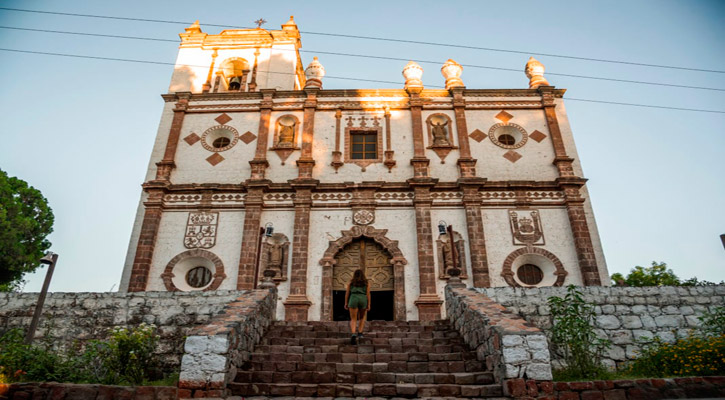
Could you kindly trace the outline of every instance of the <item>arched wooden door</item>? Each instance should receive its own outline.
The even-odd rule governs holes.
[[[337,262],[333,268],[332,280],[333,320],[349,320],[349,313],[344,308],[345,291],[356,269],[363,269],[370,285],[371,291],[371,310],[368,316],[368,320],[394,320],[394,271],[390,261],[391,257],[387,250],[370,238],[361,237],[345,246],[335,257]]]

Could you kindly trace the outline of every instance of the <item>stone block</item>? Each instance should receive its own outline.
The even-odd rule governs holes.
[[[522,337],[518,335],[503,335],[502,340],[504,347],[509,347],[518,346],[522,345],[524,341]]]
[[[643,327],[644,328],[649,329],[653,329],[657,328],[657,325],[654,318],[652,316],[648,315],[643,315],[640,317]]]
[[[225,371],[227,366],[227,358],[223,355],[215,354],[211,354],[207,353],[202,355],[199,360],[199,364],[201,369],[205,371],[215,372],[220,371]]]
[[[647,330],[633,330],[633,334],[635,342],[636,341],[647,341],[651,340],[654,336],[654,335],[651,331]]]
[[[188,336],[184,344],[184,349],[185,353],[190,354],[200,354],[206,352],[207,348],[208,338],[203,336]]]
[[[503,349],[503,361],[507,364],[511,363],[516,364],[530,359],[530,355],[526,349],[522,347],[507,347]]]
[[[673,328],[684,326],[685,322],[684,317],[680,315],[661,315],[656,317],[655,318],[655,322],[658,327]]]
[[[553,379],[552,372],[550,364],[540,363],[527,364],[525,374],[526,378],[530,379],[547,381]]]
[[[621,323],[617,317],[612,315],[601,315],[596,317],[595,321],[597,326],[603,329],[611,330],[612,329],[618,329],[621,325]]]
[[[228,338],[226,335],[217,335],[209,338],[207,342],[207,351],[212,353],[219,354],[226,354],[228,351],[230,346]]]
[[[610,332],[609,336],[612,343],[617,344],[628,344],[633,342],[633,336],[632,331],[628,330],[616,330]]]
[[[626,329],[638,329],[642,327],[643,325],[641,320],[639,316],[633,315],[629,315],[625,316],[622,316],[621,319],[622,323],[622,327]]]
[[[526,342],[530,350],[535,350],[548,349],[548,341],[545,335],[526,335]]]

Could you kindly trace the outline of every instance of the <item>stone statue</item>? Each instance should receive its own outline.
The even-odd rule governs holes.
[[[294,127],[295,127],[294,123],[291,125],[285,125],[280,123],[280,127],[277,146],[282,147],[293,147],[294,137]]]
[[[445,241],[443,242],[442,243],[442,247],[444,266],[444,271],[448,272],[447,271],[449,268],[453,268],[454,264],[453,263],[453,255],[451,247],[451,242],[449,241]]]
[[[446,126],[442,121],[437,123],[433,123],[432,131],[433,139],[433,146],[449,146],[450,144],[448,140]]]
[[[281,270],[283,255],[283,245],[279,243],[270,243],[268,253],[268,262],[267,267],[271,269],[276,269]]]

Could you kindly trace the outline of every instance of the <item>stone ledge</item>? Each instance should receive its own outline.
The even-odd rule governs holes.
[[[274,319],[276,309],[276,289],[270,290],[254,290],[246,293],[226,305],[222,313],[214,317],[207,325],[194,328],[188,335],[184,344],[184,354],[182,358],[179,382],[179,398],[204,397],[222,397],[226,395],[227,384],[233,380],[239,367],[248,361],[253,348],[261,339],[265,331]]]
[[[63,400],[130,399],[161,400],[176,400],[178,391],[176,387],[156,386],[121,386],[86,384],[57,383],[53,382],[45,383],[31,382],[33,383],[15,383],[8,385],[0,385],[0,399],[44,399]]]
[[[498,382],[513,378],[525,378],[544,381],[552,379],[550,356],[547,338],[541,330],[483,294],[473,289],[457,288],[446,286],[446,304],[447,314],[454,327],[459,330],[467,344],[476,350],[479,360],[485,361],[488,368],[494,372],[494,376]]]

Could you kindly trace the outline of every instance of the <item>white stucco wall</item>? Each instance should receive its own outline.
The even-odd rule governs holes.
[[[147,289],[151,291],[166,291],[161,275],[169,261],[179,254],[189,250],[184,245],[184,234],[186,229],[189,211],[165,211],[162,216],[154,251]],[[213,247],[205,250],[213,253],[220,258],[224,266],[226,277],[220,285],[219,290],[236,290],[237,273],[241,246],[244,211],[220,211],[218,221],[216,243]]]

